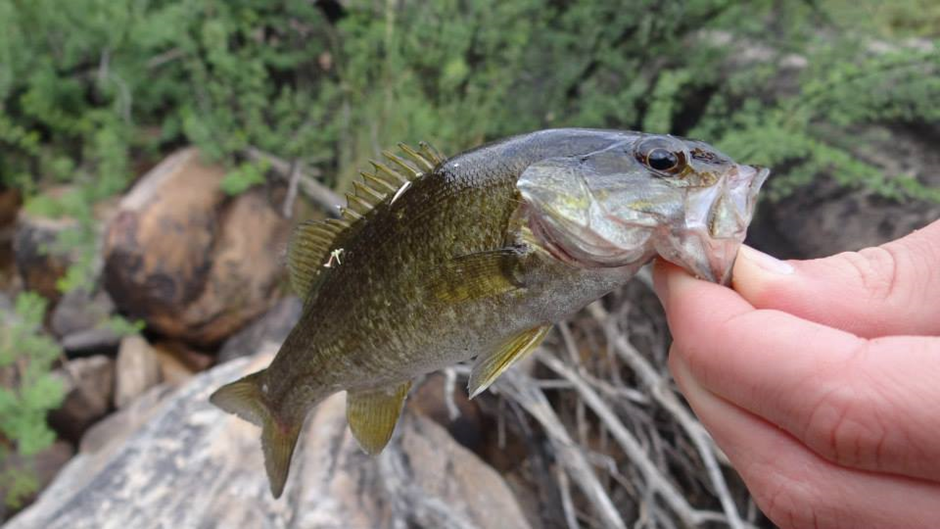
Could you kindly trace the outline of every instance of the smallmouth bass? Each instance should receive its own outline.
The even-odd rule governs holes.
[[[390,439],[412,381],[420,375],[475,358],[468,389],[473,397],[539,344],[554,324],[628,281],[639,268],[658,255],[710,281],[728,284],[732,265],[754,211],[757,194],[769,170],[737,163],[703,142],[671,136],[612,130],[556,129],[515,136],[446,159],[425,143],[416,150],[401,144],[405,159],[386,152],[387,164],[377,162],[349,196],[343,219],[301,223],[295,230],[287,253],[291,282],[304,300],[303,314],[268,368],[220,388],[210,398],[214,404],[260,426],[266,469],[274,497],[282,494],[294,448],[307,412],[332,393],[347,390],[347,418],[354,437],[367,453],[378,454]]]

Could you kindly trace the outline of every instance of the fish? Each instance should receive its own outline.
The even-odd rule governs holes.
[[[700,278],[728,285],[735,256],[744,239],[768,168],[739,164],[705,142],[673,136],[629,131],[567,128],[543,130],[507,138],[446,158],[430,144],[400,145],[401,155],[389,152],[356,182],[339,219],[301,222],[293,229],[286,256],[291,283],[304,302],[302,315],[267,368],[221,387],[209,397],[213,404],[261,427],[261,441],[271,492],[276,499],[284,490],[295,445],[308,412],[331,394],[346,390],[346,414],[351,433],[365,453],[376,455],[388,444],[414,379],[460,362],[474,360],[467,388],[472,399],[488,388],[504,371],[534,350],[556,323],[622,285],[657,255],[682,267]]]

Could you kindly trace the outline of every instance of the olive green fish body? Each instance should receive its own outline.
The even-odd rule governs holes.
[[[549,325],[629,279],[630,272],[601,268],[589,271],[537,255],[525,260],[523,269],[517,271],[520,288],[493,294],[460,291],[475,288],[448,266],[455,258],[476,256],[512,246],[511,219],[521,205],[514,185],[521,171],[533,161],[549,155],[596,151],[622,135],[586,130],[582,139],[568,132],[550,137],[523,138],[488,146],[453,158],[415,181],[393,204],[390,200],[372,210],[361,227],[338,239],[334,246],[342,249],[341,263],[323,269],[320,289],[307,303],[302,317],[266,373],[269,389],[277,401],[304,414],[312,403],[289,396],[293,390],[309,394],[304,385],[322,388],[324,393],[398,383],[473,357],[516,334],[538,325]],[[450,289],[471,299],[454,302],[439,298]],[[524,288],[525,281],[539,288]]]
[[[342,226],[334,236],[323,236],[323,226],[301,226],[295,235],[289,255],[292,277],[306,295],[302,316],[267,369],[220,389],[212,398],[217,405],[261,425],[266,464],[275,497],[281,492],[300,425],[310,408],[334,392],[347,390],[347,416],[354,435],[367,452],[376,453],[387,444],[411,381],[423,374],[477,357],[470,383],[471,393],[479,393],[513,362],[534,348],[553,324],[625,282],[657,252],[652,243],[631,249],[630,258],[619,263],[608,259],[599,264],[573,257],[582,249],[600,247],[595,233],[587,229],[582,245],[573,247],[552,233],[566,220],[551,210],[542,214],[542,202],[524,200],[521,181],[579,178],[583,167],[603,175],[612,172],[611,165],[635,163],[621,160],[647,135],[630,132],[581,129],[560,129],[533,133],[494,143],[445,160],[430,154],[413,156],[416,165],[391,172],[383,165],[365,179],[374,183],[360,194],[369,205],[347,215],[348,227]],[[552,205],[560,212],[588,208],[610,194],[606,190],[586,196],[577,191],[560,194]],[[655,230],[638,238],[655,240]],[[350,197],[350,209],[358,199]]]

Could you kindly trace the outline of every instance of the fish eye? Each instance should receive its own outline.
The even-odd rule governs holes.
[[[678,168],[679,164],[679,158],[675,153],[663,148],[653,148],[646,156],[645,164],[656,171],[665,172],[671,172]]]
[[[649,138],[639,144],[634,151],[634,155],[637,160],[653,171],[662,175],[680,175],[687,165],[687,157],[686,152],[673,138],[660,136]]]

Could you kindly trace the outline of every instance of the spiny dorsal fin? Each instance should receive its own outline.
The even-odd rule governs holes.
[[[288,246],[287,262],[292,286],[297,294],[305,299],[310,295],[317,278],[325,269],[342,264],[342,249],[333,247],[340,233],[365,218],[372,209],[389,200],[413,180],[431,171],[435,167],[446,160],[435,148],[425,142],[419,142],[419,150],[402,144],[398,144],[410,162],[388,151],[382,152],[388,163],[372,161],[373,171],[360,173],[364,180],[353,183],[353,192],[347,194],[347,205],[341,209],[341,218],[322,221],[306,221],[295,227]]]

